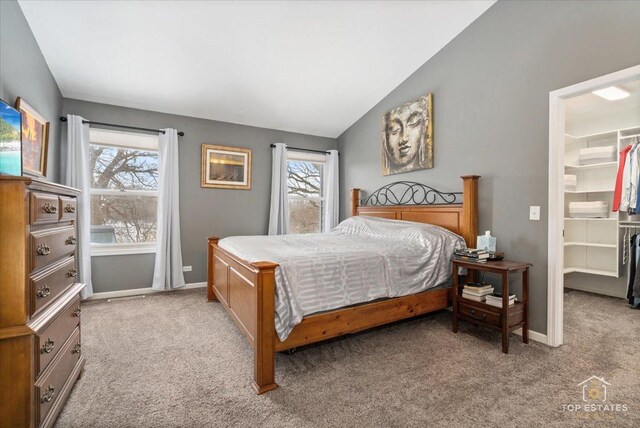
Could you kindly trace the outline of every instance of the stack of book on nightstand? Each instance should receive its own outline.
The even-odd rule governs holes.
[[[488,251],[481,249],[473,249],[465,248],[463,249],[458,249],[454,251],[454,258],[458,260],[470,261],[475,262],[482,263],[486,263],[490,255]]]
[[[495,307],[502,308],[502,294],[498,293],[496,293],[486,296],[486,300],[485,303]],[[516,298],[515,294],[513,294],[509,296],[509,306],[513,306],[516,302]]]
[[[463,287],[462,297],[472,300],[480,302],[484,302],[486,297],[487,296],[492,294],[494,290],[492,286],[487,284],[473,283],[468,283]]]

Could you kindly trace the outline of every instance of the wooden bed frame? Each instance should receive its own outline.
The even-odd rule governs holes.
[[[424,291],[418,294],[382,300],[320,313],[307,316],[295,327],[284,342],[280,341],[275,331],[275,270],[278,265],[267,261],[250,263],[219,247],[217,237],[209,237],[208,242],[208,280],[207,295],[208,301],[219,301],[254,348],[254,388],[259,395],[278,387],[275,381],[275,352],[282,351],[344,335],[447,308],[451,303],[453,289],[445,288]],[[463,203],[453,203],[422,205],[390,205],[360,206],[360,189],[352,189],[352,214],[405,220],[442,226],[462,236],[470,247],[475,247],[477,228],[478,176],[463,176]]]

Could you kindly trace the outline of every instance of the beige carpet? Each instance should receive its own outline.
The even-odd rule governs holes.
[[[412,426],[581,426],[600,422],[600,426],[640,426],[640,311],[628,309],[621,300],[575,292],[566,293],[566,345],[554,350],[538,343],[522,344],[519,337],[512,335],[510,355],[501,354],[499,333],[462,322],[459,334],[450,331],[450,316],[447,311],[302,349],[293,355],[276,354],[276,370],[279,389],[258,397],[251,388],[252,354],[249,346],[218,303],[205,303],[205,289],[158,294],[141,299],[86,303],[83,307],[83,352],[87,359],[86,369],[58,420],[57,427],[147,427],[262,426],[285,427],[337,426],[397,427]],[[593,375],[603,376],[609,384],[607,404],[627,404],[628,412],[563,412],[563,404],[582,404],[582,393],[577,384]]]

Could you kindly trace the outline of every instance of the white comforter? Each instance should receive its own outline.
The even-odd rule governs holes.
[[[218,242],[220,247],[249,262],[268,261],[280,264],[275,273],[276,278],[275,327],[279,337],[283,342],[292,330],[306,315],[379,299],[414,294],[436,286],[447,281],[451,274],[450,262],[454,249],[465,247],[463,238],[441,227],[417,223],[357,216],[341,222],[331,233],[272,236],[241,236],[224,238]]]

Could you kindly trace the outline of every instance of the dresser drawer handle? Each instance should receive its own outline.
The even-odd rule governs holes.
[[[48,214],[53,214],[57,213],[57,206],[50,203],[45,203],[43,206],[43,211]]]
[[[66,274],[67,277],[76,277],[77,275],[77,270],[75,268],[71,268]]]
[[[37,290],[36,295],[39,298],[43,298],[48,297],[51,291],[50,288],[46,285],[43,285]]]
[[[42,403],[52,401],[53,398],[55,394],[55,388],[51,385],[49,385],[47,389],[43,395],[42,396]]]
[[[67,204],[64,209],[65,212],[68,213],[75,213],[76,209],[76,207],[70,204]]]
[[[76,237],[72,236],[69,236],[65,242],[68,245],[75,245],[77,241]]]
[[[75,345],[72,352],[74,354],[79,354],[81,351],[81,344],[79,343]]]
[[[483,314],[480,316],[475,315],[476,312],[475,309],[472,309],[470,312],[470,316],[471,316],[476,319],[480,320],[484,320],[486,318],[486,314]]]
[[[48,338],[43,346],[41,350],[41,353],[51,353],[54,347],[54,341],[49,338]]]
[[[76,308],[72,314],[73,317],[80,317],[81,312],[81,308],[77,308],[77,310]]]
[[[38,244],[36,251],[37,255],[42,255],[42,256],[50,254],[50,249],[48,245],[46,244],[40,244],[39,246]]]

